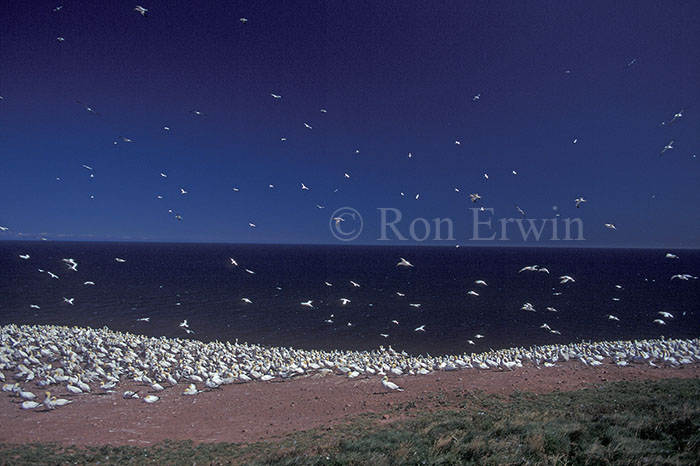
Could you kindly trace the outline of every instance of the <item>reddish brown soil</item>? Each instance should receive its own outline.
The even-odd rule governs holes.
[[[510,372],[472,370],[436,373],[425,376],[392,378],[406,391],[387,393],[380,383],[380,377],[351,379],[335,375],[306,377],[284,382],[258,382],[230,385],[193,396],[182,396],[183,384],[160,393],[161,400],[154,404],[147,404],[140,400],[124,400],[120,393],[133,387],[121,384],[118,392],[103,395],[91,394],[75,396],[73,404],[49,412],[42,409],[31,411],[21,410],[16,398],[4,393],[0,395],[0,443],[51,442],[81,445],[98,445],[105,444],[146,446],[166,439],[202,442],[244,442],[277,438],[298,431],[335,425],[344,422],[347,416],[363,413],[380,413],[412,400],[420,410],[435,408],[434,394],[449,400],[466,390],[479,390],[505,396],[517,390],[540,393],[578,389],[609,381],[651,380],[665,378],[700,378],[700,365],[696,364],[678,369],[637,366],[628,367],[606,366],[592,368],[576,363],[567,363],[554,368],[540,369],[529,367]],[[65,398],[72,398],[62,388],[53,394]],[[31,390],[38,395],[44,392],[31,385]],[[145,396],[147,387],[136,387],[141,389],[140,395]]]

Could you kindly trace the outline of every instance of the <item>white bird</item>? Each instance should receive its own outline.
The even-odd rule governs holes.
[[[668,259],[678,259],[678,256],[674,254],[670,253],[667,253],[665,257]]]
[[[300,304],[307,307],[314,308],[313,303],[312,305],[313,300],[307,300],[309,301],[301,302]]]
[[[277,94],[272,93],[270,94],[273,98],[277,99],[281,99],[282,97],[281,95],[277,95]]]
[[[391,390],[400,391],[404,391],[404,390],[394,383],[388,380],[388,376],[385,375],[382,380],[382,384],[386,389]]]
[[[139,398],[138,393],[138,391],[131,391],[127,390],[122,395],[124,399],[134,399]]]
[[[403,258],[400,258],[400,262],[396,264],[396,266],[413,267],[414,267],[410,262]]]
[[[425,332],[425,325],[426,324],[422,325],[414,329],[414,332],[418,332],[420,331]]]
[[[576,207],[579,208],[581,204],[587,202],[583,197],[580,197],[575,199]]]
[[[40,306],[33,304],[32,305],[31,303],[30,308],[36,309],[40,309]]]
[[[350,279],[350,283],[355,287],[359,287],[361,286],[357,283],[351,280]]]
[[[617,321],[621,320],[617,317],[613,315],[609,315],[611,314],[607,315],[608,319],[609,320],[613,320]]]
[[[309,124],[305,123],[304,122],[304,126],[309,129],[313,129],[312,128]]]
[[[239,19],[240,22],[244,24],[246,24],[248,21],[248,19],[243,17]]]
[[[665,325],[666,324],[665,321],[664,321],[660,319],[655,319],[653,322],[661,325]]]
[[[245,269],[246,272],[250,274],[255,274],[255,272],[249,269]]]
[[[57,12],[61,10],[64,7],[62,6],[58,6],[56,7],[51,11],[56,12]]]
[[[63,297],[64,302],[65,302],[71,305],[74,305],[74,299],[76,298],[71,298],[69,299],[65,297]]]
[[[47,271],[47,273],[50,277],[55,279],[59,279],[59,277],[55,274],[51,273],[53,272]]]
[[[410,303],[409,305],[412,307],[419,308],[421,307],[421,303]]]
[[[479,93],[473,97],[473,101],[475,101],[480,100],[481,94]]]
[[[150,317],[143,317],[138,319],[137,320],[137,321],[150,322]]]
[[[610,229],[615,230],[616,230],[616,228],[614,224],[610,223],[605,223],[604,226]]]
[[[33,409],[34,409],[42,405],[42,404],[37,402],[31,401],[25,401],[21,404],[21,408],[26,410]]]
[[[474,283],[478,285],[487,286],[488,286],[486,282],[483,280],[476,280]]]
[[[132,143],[133,141],[133,140],[127,137],[119,136],[125,144],[126,143]]]
[[[548,274],[550,273],[548,269],[546,268],[541,268],[536,271],[540,272],[544,272]]]
[[[396,320],[392,320],[392,323],[396,325],[399,325],[399,322]]]
[[[125,263],[126,261],[125,259],[119,258],[115,258],[115,261],[119,263]]]
[[[188,190],[187,192],[184,188],[180,188],[181,195],[183,195],[188,194]]]
[[[61,36],[59,36],[55,39],[57,39],[57,41],[62,42],[66,40]]]
[[[1,231],[5,232],[9,230],[9,228],[8,227],[0,226],[0,231]]]
[[[663,155],[666,151],[671,150],[673,149],[673,145],[674,141],[672,139],[668,144],[664,146],[663,150],[660,152],[659,156]]]
[[[193,384],[191,384],[184,390],[183,395],[196,395],[198,392],[195,385]]]
[[[137,5],[134,9],[134,11],[136,11],[139,13],[144,17],[146,17],[146,12],[149,11],[145,8],[139,5]]]
[[[342,305],[346,305],[346,304],[351,302],[351,300],[347,298],[340,298],[340,300],[342,304]]]
[[[671,277],[671,281],[672,280],[675,278],[676,278],[687,281],[692,278],[693,279],[697,279],[698,277],[693,276],[690,274],[676,274]]]
[[[546,310],[552,312],[558,312],[556,308],[552,307],[546,307]]]
[[[326,281],[323,283],[327,286],[331,287],[333,286],[332,283],[331,283],[327,281]]]
[[[551,330],[551,327],[546,323],[542,324],[539,328],[545,328],[543,329]]]
[[[662,317],[666,318],[673,319],[674,317],[671,313],[663,311],[659,311],[658,314],[662,315]]]
[[[154,395],[147,395],[147,396],[143,398],[143,400],[145,403],[149,403],[149,404],[157,402],[159,399],[160,398]]]
[[[536,311],[532,304],[528,302],[526,302],[521,308],[521,310],[536,312]]]
[[[405,293],[397,292],[396,291],[396,295],[400,297],[404,297],[405,295]]]
[[[470,195],[471,201],[474,203],[478,200],[483,198],[477,193],[473,193],[471,194]]]
[[[94,285],[96,284],[92,281],[87,281],[82,284],[86,285]]]
[[[387,334],[381,334],[379,335],[385,338],[387,338],[390,336]]]
[[[20,254],[19,257],[22,259],[26,260],[30,259],[30,255],[29,254],[25,254],[25,255]]]
[[[183,328],[188,328],[189,326],[187,319],[184,319],[183,322],[182,322],[178,325]]]
[[[249,299],[244,297],[243,299],[242,297],[242,301],[247,303],[250,304],[253,302]]]
[[[675,114],[669,122],[669,126],[673,124],[674,121],[683,116],[683,112],[688,108],[686,107]]]
[[[251,228],[255,228],[256,226],[256,224],[251,222],[248,223]]]
[[[484,338],[484,336],[480,334],[476,334],[475,337],[475,338],[479,339]]]
[[[304,190],[310,190],[302,181],[301,185],[301,189]]]
[[[471,289],[468,293],[469,295],[478,296],[479,296],[479,293],[476,292],[472,290]]]
[[[232,258],[229,258],[231,262],[232,265],[237,266],[238,266],[238,264],[236,260]]]
[[[571,282],[575,282],[575,281],[571,276],[565,275],[559,277],[560,281],[560,284],[563,284]]]
[[[519,273],[526,271],[537,271],[539,266],[537,265],[533,265],[531,266],[526,266],[519,270],[518,274]]]

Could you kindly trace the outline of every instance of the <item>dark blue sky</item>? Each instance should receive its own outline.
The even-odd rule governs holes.
[[[473,242],[472,206],[493,207],[492,223],[503,217],[521,218],[515,203],[534,219],[581,217],[586,241],[532,243],[553,246],[698,247],[700,231],[700,53],[700,2],[601,2],[311,2],[144,2],[147,18],[134,11],[137,2],[1,2],[0,11],[0,225],[9,228],[0,239],[23,238],[223,242],[339,243],[329,229],[330,214],[339,207],[351,206],[363,215],[364,229],[355,243],[381,244],[379,207],[400,209],[404,219],[397,228],[408,237],[411,219],[452,218],[456,242],[472,245],[523,245],[517,225],[507,226],[511,241]],[[659,128],[685,106],[682,118]],[[588,201],[577,210],[573,200],[581,195]],[[473,205],[469,193],[479,193],[484,199]],[[501,232],[498,228],[480,230],[483,236]],[[658,155],[672,139],[673,149]]]

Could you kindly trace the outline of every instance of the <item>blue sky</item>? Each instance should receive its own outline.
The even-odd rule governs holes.
[[[542,246],[697,247],[700,236],[700,159],[700,5],[696,2],[339,2],[247,2],[213,1],[196,7],[190,2],[144,3],[146,18],[134,11],[135,2],[32,2],[21,7],[7,1],[0,6],[0,225],[9,228],[0,238],[290,243],[339,243],[328,226],[334,209],[351,206],[363,215],[364,229],[354,243],[382,244],[379,208],[400,209],[405,233],[412,219],[451,218],[457,243],[474,246],[472,206],[494,208],[492,219],[519,217],[515,203],[532,219],[577,217],[583,220],[586,242],[528,242]],[[510,241],[477,245],[524,244],[515,226]],[[687,107],[673,125],[659,125]],[[581,195],[588,201],[577,210],[573,200]],[[484,198],[474,205],[467,196],[477,192]],[[672,139],[673,149],[658,155]]]

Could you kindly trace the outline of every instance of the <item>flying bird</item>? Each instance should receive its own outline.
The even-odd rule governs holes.
[[[281,99],[282,97],[281,95],[277,95],[277,94],[272,93],[270,94],[273,98],[277,99]]]
[[[25,255],[20,254],[19,257],[22,259],[26,260],[30,259],[30,255],[28,254],[23,254]]]
[[[139,13],[144,17],[146,17],[146,12],[149,11],[145,8],[139,5],[137,5],[134,9],[134,11],[136,11]]]
[[[410,262],[403,258],[400,258],[400,262],[396,264],[396,266],[413,267],[414,267]]]
[[[422,325],[414,329],[414,332],[420,332],[418,331],[425,332],[425,325],[426,324]]]
[[[299,303],[303,306],[309,307],[311,308],[315,308],[312,303],[313,302],[312,300],[308,300],[308,301]]]
[[[305,123],[304,122],[304,126],[309,129],[311,130],[312,128],[309,124]]]
[[[629,62],[626,64],[625,69],[627,69],[631,67],[637,60],[635,57],[634,59],[633,59]]]
[[[587,202],[583,197],[575,198],[576,208],[579,208],[581,204]]]
[[[483,198],[477,193],[473,193],[469,195],[473,203],[476,203],[477,199],[478,200]]]
[[[659,156],[663,155],[666,151],[674,149],[673,148],[673,146],[674,140],[672,140],[667,144],[665,145],[663,149],[660,153]]]
[[[616,228],[614,224],[610,223],[604,223],[605,227],[610,228],[608,229],[616,230]]]
[[[685,110],[687,110],[687,107],[685,107],[674,115],[670,121],[669,120],[668,126],[672,125],[677,119],[682,117]]]

